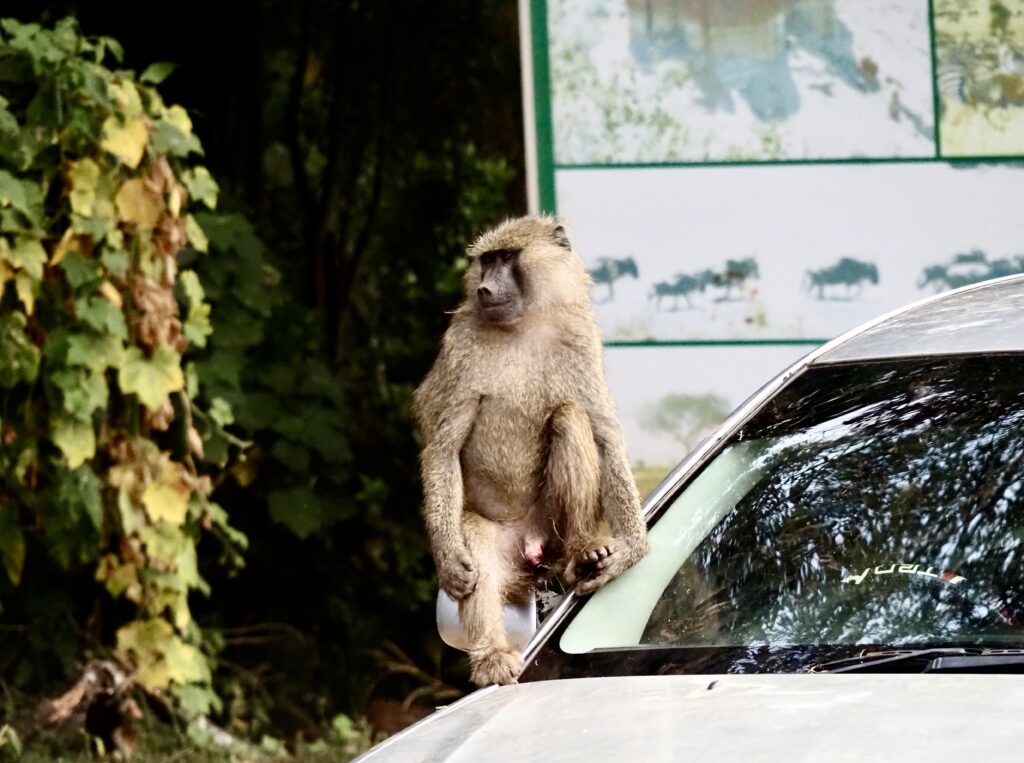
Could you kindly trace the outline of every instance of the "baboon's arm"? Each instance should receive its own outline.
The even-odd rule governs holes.
[[[424,513],[425,523],[442,586],[456,598],[468,594],[475,584],[475,565],[467,550],[461,527],[464,498],[460,453],[471,430],[479,405],[479,397],[456,399],[437,412],[432,432],[424,432],[425,444],[421,459],[421,473],[425,498]]]
[[[647,530],[641,511],[641,504],[635,481],[628,460],[621,428],[611,399],[603,383],[591,379],[593,386],[587,391],[585,406],[588,413],[601,460],[600,497],[601,512],[605,520],[611,525],[614,535],[625,542],[630,547],[632,562],[640,559],[648,551]]]

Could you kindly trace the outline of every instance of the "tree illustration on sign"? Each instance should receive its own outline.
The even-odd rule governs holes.
[[[697,395],[677,393],[664,396],[656,402],[648,405],[641,411],[639,419],[641,427],[648,431],[667,435],[682,446],[686,451],[690,450],[715,426],[725,419],[730,410],[729,403],[723,398],[712,393]]]

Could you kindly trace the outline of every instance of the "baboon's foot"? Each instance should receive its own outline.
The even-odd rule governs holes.
[[[626,544],[612,536],[598,539],[587,545],[570,560],[565,572],[566,582],[570,585],[574,585],[576,594],[583,595],[597,590],[612,580],[628,568],[633,562]]]
[[[522,655],[519,651],[511,648],[505,649],[491,648],[471,655],[471,681],[479,687],[483,687],[495,684],[506,685],[515,683],[524,666]]]

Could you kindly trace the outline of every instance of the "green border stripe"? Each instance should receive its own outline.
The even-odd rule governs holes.
[[[535,114],[538,188],[540,213],[557,214],[557,206],[555,186],[554,137],[551,102],[551,90],[547,4],[546,0],[531,0],[530,20],[534,81],[534,106]]]
[[[659,163],[575,164],[559,164],[555,166],[556,170],[592,170],[649,169],[746,167],[778,167],[815,165],[822,166],[902,164],[1024,164],[1024,155],[1001,155],[999,156],[962,156],[886,158],[816,159],[773,161],[663,162]]]
[[[935,152],[936,158],[942,158],[940,117],[941,111],[941,105],[938,84],[934,1],[928,0],[928,17],[930,40],[930,48],[932,75],[934,132]]]
[[[825,339],[734,339],[732,340],[695,340],[661,341],[654,340],[640,341],[608,341],[604,342],[605,347],[613,348],[674,347],[711,347],[724,346],[728,347],[743,346],[749,346],[808,345],[819,346],[831,340]]]

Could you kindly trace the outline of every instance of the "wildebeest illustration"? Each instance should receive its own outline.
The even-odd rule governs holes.
[[[836,263],[830,266],[815,270],[807,270],[805,278],[805,287],[809,291],[817,290],[816,296],[820,300],[825,298],[825,288],[831,286],[845,286],[845,295],[848,299],[853,296],[855,287],[859,296],[865,282],[877,286],[879,279],[878,270],[875,264],[861,261],[850,257],[843,257]]]
[[[754,257],[749,257],[739,260],[727,260],[724,272],[714,274],[710,284],[712,286],[725,289],[725,296],[718,298],[718,301],[726,301],[732,299],[732,291],[734,287],[741,290],[748,279],[756,279],[760,277],[758,265]]]
[[[598,265],[595,269],[588,271],[595,285],[604,284],[608,286],[608,293],[605,301],[612,301],[614,297],[614,281],[629,275],[635,279],[639,277],[638,269],[635,261],[631,256],[623,259],[602,258],[598,260]]]
[[[715,279],[715,275],[710,269],[694,274],[677,274],[674,281],[659,282],[654,284],[649,295],[649,300],[655,300],[655,310],[660,311],[663,298],[672,296],[673,302],[670,312],[678,310],[679,298],[683,297],[689,309],[693,307],[691,296],[696,293],[704,293],[707,287]]]
[[[930,287],[936,292],[948,289],[958,288],[985,280],[1024,272],[1024,255],[1017,255],[1012,258],[1005,258],[989,261],[985,252],[978,249],[973,249],[968,252],[956,253],[948,263],[926,266],[916,282],[919,289]]]

